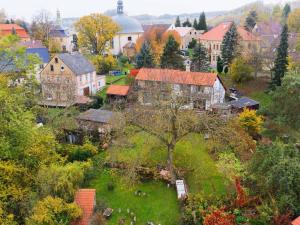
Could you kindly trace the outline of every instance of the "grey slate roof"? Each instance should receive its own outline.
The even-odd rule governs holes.
[[[246,97],[244,97],[237,100],[231,101],[229,103],[232,107],[240,109],[247,107],[259,106],[259,102],[256,101]]]
[[[58,55],[60,59],[64,62],[64,64],[70,68],[76,75],[80,75],[94,72],[95,71],[95,67],[82,55],[78,53],[71,53],[73,54],[67,53],[63,53]]]
[[[79,120],[83,120],[93,122],[102,123],[106,123],[106,124],[110,123],[112,118],[114,114],[112,111],[97,109],[91,109],[87,111],[80,114],[77,118]]]

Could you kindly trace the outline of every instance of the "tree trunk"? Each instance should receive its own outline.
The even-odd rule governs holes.
[[[176,175],[173,164],[173,159],[174,145],[170,144],[169,146],[168,144],[168,169],[170,173],[171,179],[171,184],[175,184],[176,182]]]

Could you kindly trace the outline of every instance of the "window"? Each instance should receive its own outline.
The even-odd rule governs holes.
[[[55,63],[58,63],[58,58],[55,58]]]
[[[64,69],[64,65],[61,66],[61,71],[63,72],[65,68]]]
[[[195,35],[197,35],[197,32],[195,32]]]
[[[43,69],[44,67],[43,63],[42,65],[41,63],[39,66],[40,69]]]
[[[52,65],[50,65],[50,69],[53,73],[54,69],[54,66]]]
[[[190,32],[190,35],[192,35],[192,32]]]
[[[132,37],[130,37],[132,36],[128,37],[128,41],[132,41]]]
[[[114,46],[114,40],[112,38],[111,43],[111,47],[113,50]]]

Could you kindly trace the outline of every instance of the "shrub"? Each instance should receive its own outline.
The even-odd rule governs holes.
[[[234,82],[239,83],[243,83],[252,79],[253,68],[249,65],[245,59],[241,58],[238,58],[234,60],[230,67],[231,71],[231,77]]]
[[[259,135],[262,129],[263,121],[263,117],[259,115],[257,115],[257,111],[253,110],[245,109],[244,110],[239,116],[239,122],[242,127],[246,130],[248,134],[254,138],[257,138]]]

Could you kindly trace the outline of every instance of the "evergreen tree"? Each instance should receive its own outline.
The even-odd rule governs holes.
[[[284,19],[287,19],[291,11],[291,7],[290,4],[287,3],[287,5],[286,3],[283,9],[283,15],[282,15]]]
[[[175,24],[175,27],[181,27],[181,23],[180,18],[181,17],[177,16]]]
[[[196,18],[195,17],[193,24],[193,29],[194,27],[197,31],[198,27],[198,23]]]
[[[178,69],[184,69],[184,64],[182,56],[180,54],[179,43],[176,42],[175,38],[171,35],[170,35],[164,48],[163,55],[162,53],[161,60],[161,68]]]
[[[192,25],[190,21],[189,22],[189,18],[187,18],[187,20],[181,25],[184,27],[192,27]]]
[[[222,73],[224,68],[223,67],[223,62],[220,56],[218,56],[217,61],[217,71],[219,74]]]
[[[143,44],[141,49],[139,53],[136,58],[137,69],[138,68],[143,68],[141,67],[149,68],[153,68],[154,66],[154,57],[152,53],[151,47],[146,40]]]
[[[277,49],[277,54],[273,71],[274,71],[274,74],[272,78],[272,85],[273,87],[277,86],[281,86],[281,83],[282,79],[287,71],[288,61],[288,26],[286,25],[284,25],[283,29],[281,34],[280,43]]]
[[[257,15],[256,11],[250,11],[249,14],[246,19],[245,24],[244,26],[247,31],[251,32],[255,26],[257,22]]]
[[[191,70],[194,72],[205,72],[209,71],[210,65],[210,63],[207,51],[205,47],[200,43],[199,43],[195,46],[191,61]]]
[[[221,53],[223,64],[224,67],[229,66],[229,65],[235,57],[237,53],[238,41],[238,34],[236,25],[233,22],[229,29],[226,33],[223,40],[221,48]]]
[[[198,26],[198,30],[202,30],[206,31],[208,30],[207,28],[206,17],[204,12],[202,12],[200,16]]]

